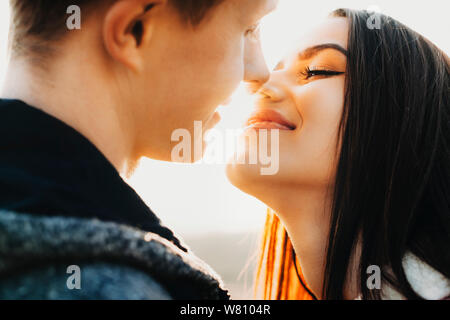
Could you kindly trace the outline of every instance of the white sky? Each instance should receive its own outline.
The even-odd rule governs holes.
[[[265,213],[265,206],[231,186],[226,179],[223,165],[190,165],[169,164],[145,159],[129,182],[165,223],[182,235],[216,232],[240,232],[260,229],[264,221]],[[295,40],[334,9],[341,7],[364,9],[376,6],[383,12],[399,20],[429,38],[448,54],[450,47],[450,1],[444,0],[413,1],[399,0],[319,0],[313,1],[291,0],[281,0],[278,10],[265,19],[262,32],[264,50],[269,67],[273,67],[284,52],[295,44]],[[223,119],[218,128],[238,127],[251,106],[241,87],[237,92],[231,104],[221,109]],[[7,62],[6,52],[8,21],[8,0],[0,0],[0,81],[3,77]]]

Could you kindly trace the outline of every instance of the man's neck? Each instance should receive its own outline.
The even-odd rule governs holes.
[[[93,62],[89,57],[77,55],[73,56],[64,55],[62,59],[52,60],[50,67],[45,72],[43,68],[31,66],[28,60],[22,58],[12,59],[9,65],[2,93],[2,98],[16,99],[21,100],[51,115],[77,130],[95,145],[113,165],[120,174],[127,175],[132,163],[131,159],[133,139],[131,120],[120,106],[120,102],[113,98],[112,92],[116,92],[112,88],[98,80],[91,66]]]

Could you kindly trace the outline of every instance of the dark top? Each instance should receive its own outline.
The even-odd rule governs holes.
[[[129,185],[125,183],[113,166],[91,142],[75,130],[61,121],[37,109],[17,100],[0,100],[0,209],[43,215],[52,215],[87,218],[92,218],[124,224],[155,233],[167,239],[186,251],[179,241],[168,228],[162,226],[158,218]]]
[[[209,266],[199,259],[166,228],[130,186],[126,184],[112,165],[92,143],[75,130],[61,121],[18,100],[0,100],[0,299],[229,299],[228,291],[224,290],[220,279]],[[82,272],[81,290],[69,289],[66,282],[69,276],[65,270],[71,265],[78,265]]]

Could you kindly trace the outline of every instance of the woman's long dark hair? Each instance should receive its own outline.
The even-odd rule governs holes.
[[[361,246],[359,287],[363,299],[380,299],[380,290],[370,290],[366,284],[367,269],[371,264],[381,267],[382,278],[395,288],[408,299],[420,299],[408,282],[402,266],[402,259],[408,250],[450,279],[450,108],[449,101],[450,79],[449,59],[444,53],[423,37],[395,20],[382,14],[373,15],[365,11],[341,9],[334,12],[332,16],[345,17],[349,20],[348,57],[346,79],[346,99],[341,125],[341,146],[335,186],[323,295],[327,299],[342,299],[350,259],[358,242]]]
[[[346,95],[339,135],[339,159],[334,188],[333,202],[322,297],[326,299],[342,299],[351,259],[355,255],[359,262],[359,289],[362,299],[381,299],[381,290],[370,290],[366,284],[367,268],[371,265],[380,266],[383,283],[388,283],[408,299],[420,299],[407,280],[402,264],[402,259],[407,252],[411,252],[450,279],[450,107],[449,103],[450,73],[449,59],[444,53],[423,37],[395,20],[382,14],[374,15],[368,12],[339,9],[331,14],[335,17],[345,17],[349,20],[348,57],[346,76]],[[262,283],[263,296],[270,299],[309,298],[307,286],[294,277],[295,262],[288,251],[293,249],[285,230],[274,213],[270,213],[267,219],[257,277],[257,289]],[[360,257],[356,252],[357,243],[360,247]]]

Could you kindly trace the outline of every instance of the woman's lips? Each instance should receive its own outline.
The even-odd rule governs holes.
[[[265,109],[266,110],[261,110],[254,112],[246,122],[246,128],[263,129],[270,129],[291,130],[296,130],[296,125],[292,123],[287,120],[279,113],[273,110]]]

